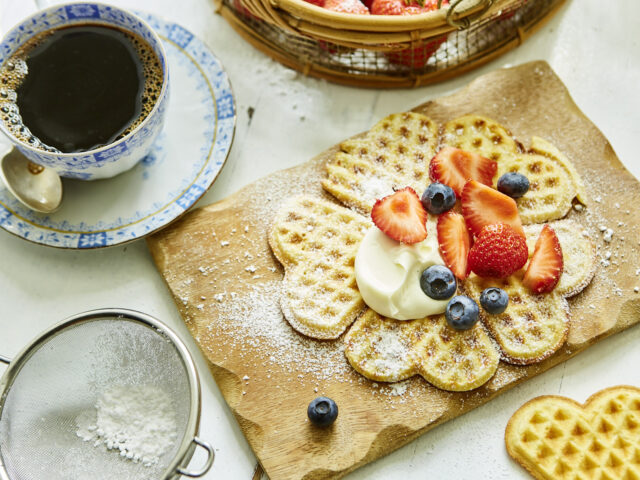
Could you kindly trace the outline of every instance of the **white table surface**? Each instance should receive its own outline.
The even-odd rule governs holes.
[[[380,91],[343,87],[304,77],[275,63],[248,45],[214,12],[211,0],[112,0],[119,6],[151,11],[187,27],[205,41],[224,64],[235,90],[238,114],[235,140],[228,162],[218,180],[198,204],[202,206],[225,197],[241,187],[273,171],[297,165],[350,135],[366,130],[384,116],[452,92],[485,71],[545,58],[566,84],[579,107],[602,130],[627,168],[640,178],[640,1],[570,0],[551,21],[522,46],[479,69],[445,83],[413,90]],[[62,251],[29,243],[0,230],[0,353],[12,357],[40,331],[71,314],[100,307],[121,307],[139,310],[159,318],[175,329],[191,350],[201,374],[203,395],[201,436],[216,446],[217,459],[207,479],[251,479],[257,461],[206,367],[205,361],[184,325],[166,287],[155,268],[144,241],[97,251]],[[439,427],[393,453],[350,474],[351,479],[523,479],[530,478],[505,452],[503,437],[507,419],[525,401],[540,394],[561,394],[582,401],[599,389],[618,384],[640,384],[640,328],[635,327],[599,343],[573,359],[508,392],[484,406]],[[0,0],[0,29],[4,31],[36,8],[32,0]],[[195,466],[203,458],[197,455],[191,464]],[[251,120],[247,112],[251,106],[255,111]],[[637,206],[631,206],[634,215],[638,215]]]

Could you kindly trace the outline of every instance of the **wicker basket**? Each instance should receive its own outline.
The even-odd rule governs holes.
[[[380,88],[413,87],[441,81],[474,68],[519,45],[557,11],[565,0],[450,0],[450,6],[425,14],[409,16],[356,15],[332,12],[301,0],[214,0],[216,9],[240,35],[257,48],[281,63],[305,74],[348,85]]]

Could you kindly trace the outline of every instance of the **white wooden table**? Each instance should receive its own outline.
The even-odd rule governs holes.
[[[214,12],[210,0],[111,0],[119,6],[151,11],[181,24],[202,38],[222,61],[233,83],[239,113],[235,141],[225,170],[198,205],[208,204],[271,172],[298,164],[346,137],[367,129],[379,118],[456,90],[483,72],[540,58],[548,61],[568,87],[577,104],[604,133],[627,168],[640,178],[640,1],[572,0],[547,25],[519,48],[477,70],[443,84],[412,90],[383,91],[347,88],[303,77],[269,60],[246,43]],[[251,479],[257,462],[207,369],[206,364],[178,314],[167,289],[155,269],[144,241],[99,251],[62,251],[31,244],[0,230],[0,353],[11,357],[43,329],[71,314],[100,307],[119,307],[136,309],[154,315],[174,328],[190,348],[200,370],[203,389],[201,436],[216,445],[217,459],[207,479]],[[504,428],[510,415],[525,401],[540,394],[562,394],[583,402],[595,390],[622,383],[640,385],[640,328],[636,327],[597,344],[573,359],[520,386],[485,405],[430,432],[396,452],[351,474],[351,479],[525,479],[530,477],[506,455],[503,438]],[[36,8],[33,0],[0,0],[0,30],[4,31]],[[192,462],[194,466],[203,458],[197,455]],[[636,216],[639,206],[630,206]]]

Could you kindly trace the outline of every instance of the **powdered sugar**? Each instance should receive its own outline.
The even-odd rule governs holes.
[[[103,446],[110,450],[118,450],[121,456],[147,466],[157,464],[161,456],[173,447],[177,436],[177,427],[174,408],[168,395],[158,387],[151,385],[136,385],[132,386],[115,386],[105,391],[98,399],[94,410],[81,413],[76,419],[77,430],[76,435],[86,441],[92,441],[96,447]]]
[[[283,319],[279,303],[282,281],[274,280],[257,285],[245,286],[249,290],[238,295],[234,301],[224,302],[218,309],[220,322],[215,326],[228,335],[226,339],[233,347],[246,352],[247,360],[254,357],[253,349],[272,352],[263,363],[264,371],[273,373],[276,369],[289,374],[295,373],[309,375],[316,380],[339,379],[351,370],[344,356],[343,341],[321,342],[307,338],[295,332],[287,322]]]
[[[361,185],[354,185],[358,190],[358,192],[365,202],[370,205],[374,203],[376,199],[382,198],[392,193],[393,193],[392,183],[377,176],[370,175],[364,178]]]

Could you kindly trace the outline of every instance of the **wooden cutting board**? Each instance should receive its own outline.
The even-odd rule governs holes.
[[[545,62],[534,62],[484,75],[453,95],[423,104],[415,109],[441,123],[470,112],[490,116],[509,128],[526,146],[533,134],[551,141],[572,160],[583,177],[590,201],[586,209],[569,213],[594,238],[600,262],[610,251],[609,266],[601,264],[590,287],[570,301],[572,322],[568,343],[558,353],[538,365],[519,367],[501,364],[494,378],[476,391],[461,393],[444,392],[428,385],[420,376],[395,385],[375,384],[354,372],[345,359],[341,340],[320,342],[299,336],[283,318],[277,305],[283,271],[271,253],[266,238],[272,216],[287,196],[304,193],[326,196],[321,190],[322,164],[335,151],[335,147],[301,166],[269,175],[224,200],[194,211],[147,241],[152,255],[176,302],[186,324],[210,363],[210,370],[262,466],[272,480],[337,478],[402,446],[433,427],[482,404],[511,387],[554,366],[601,339],[640,321],[640,294],[632,292],[637,280],[635,270],[640,266],[638,218],[634,207],[640,204],[640,184],[621,164],[604,136],[577,108],[563,84]],[[332,429],[321,430],[311,426],[306,417],[307,403],[320,394],[334,398],[341,412]],[[604,242],[600,225],[614,229],[612,242]]]

